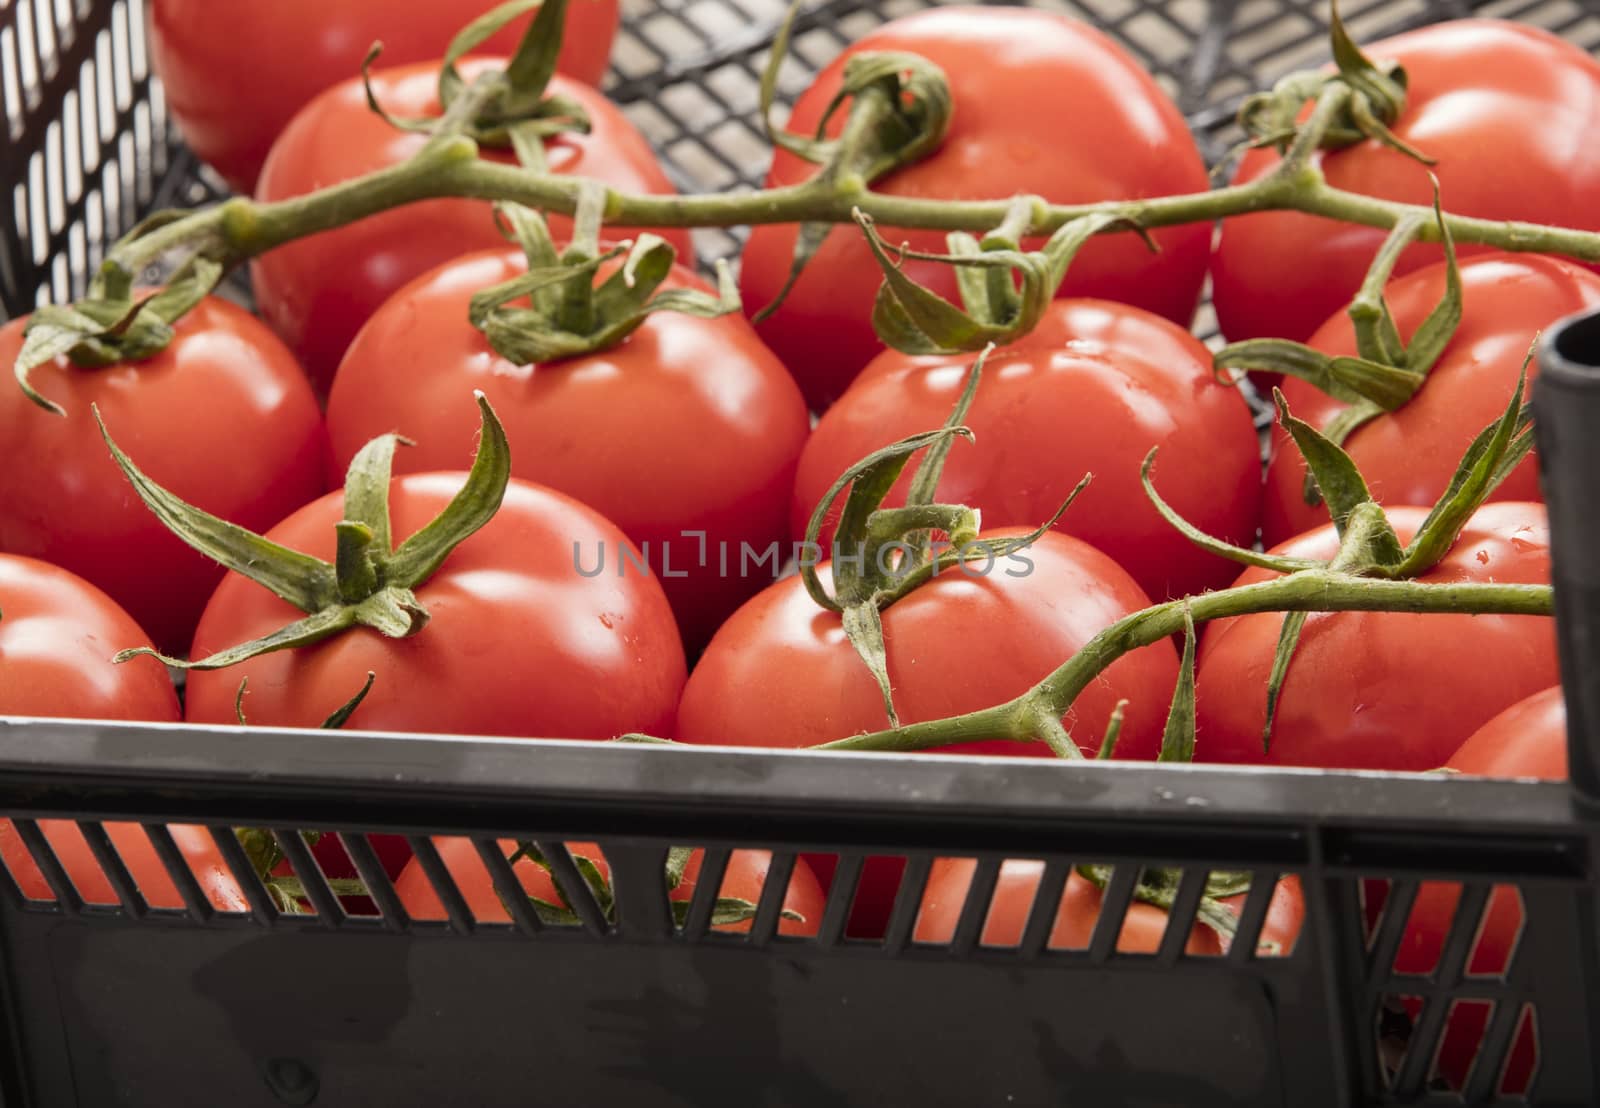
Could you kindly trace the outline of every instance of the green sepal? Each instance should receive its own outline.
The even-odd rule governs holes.
[[[1406,403],[1422,385],[1424,376],[1416,371],[1351,356],[1329,356],[1304,344],[1284,339],[1267,338],[1247,340],[1223,347],[1214,354],[1214,373],[1228,370],[1275,373],[1304,380],[1329,396],[1347,403],[1369,401],[1391,412]]]
[[[570,97],[545,93],[554,74],[562,42],[567,0],[510,0],[469,22],[451,41],[442,58],[438,96],[443,112],[437,116],[413,118],[396,117],[386,111],[377,100],[370,79],[370,66],[381,54],[381,43],[375,43],[362,63],[362,74],[368,106],[391,126],[404,131],[432,135],[436,141],[454,135],[466,135],[483,146],[511,147],[529,169],[544,170],[543,139],[564,132],[588,133],[592,124],[583,106]],[[471,86],[461,75],[457,63],[507,24],[537,8],[537,12],[504,69],[480,75]]]
[[[918,433],[873,452],[840,475],[816,505],[807,526],[806,541],[815,545],[831,506],[848,485],[850,490],[835,536],[835,545],[841,549],[857,549],[870,567],[872,552],[864,550],[868,519],[892,488],[913,453],[943,438],[957,436],[972,440],[971,431],[962,426]],[[814,566],[803,562],[799,569],[803,583],[814,601],[827,610],[841,613],[848,604],[858,602],[872,591],[869,584],[864,584],[864,574],[841,568],[835,570],[834,581],[838,597],[829,594]]]
[[[1127,698],[1120,698],[1116,703],[1108,719],[1101,743],[1096,754],[1096,760],[1109,760],[1113,758],[1115,750],[1124,722],[1126,708],[1129,702]]]
[[[1285,614],[1276,646],[1268,683],[1266,709],[1262,734],[1262,747],[1264,754],[1270,750],[1270,739],[1275,720],[1283,683],[1307,621],[1308,613],[1304,611],[1293,611]]]
[[[1364,479],[1350,456],[1339,446],[1309,424],[1292,416],[1281,390],[1275,388],[1272,393],[1281,425],[1290,435],[1306,463],[1309,475],[1316,483],[1324,500],[1328,503],[1331,517],[1339,533],[1343,535],[1351,511],[1359,504],[1370,502],[1372,498]]]
[[[988,345],[1014,342],[1030,333],[1050,306],[1078,251],[1094,236],[1119,225],[1137,231],[1153,250],[1156,246],[1143,229],[1123,216],[1107,213],[1090,213],[1061,226],[1038,251],[1021,251],[1013,242],[1037,209],[1034,197],[1019,197],[1001,228],[980,243],[963,234],[949,236],[950,254],[933,254],[901,249],[891,252],[878,234],[874,221],[859,209],[853,213],[885,278],[874,302],[873,323],[878,336],[890,347],[909,354],[946,354],[984,349]],[[964,305],[960,308],[906,276],[901,267],[907,258],[953,266]]]
[[[1319,562],[1260,552],[1238,546],[1207,534],[1188,521],[1164,500],[1156,490],[1151,474],[1160,447],[1152,447],[1141,465],[1140,476],[1141,484],[1147,497],[1163,519],[1197,547],[1236,563],[1287,573],[1319,566]]]
[[[458,545],[486,524],[498,510],[510,477],[510,453],[503,428],[481,391],[475,394],[483,424],[473,465],[459,491],[434,519],[392,551],[381,548],[376,538],[389,535],[387,500],[395,436],[383,436],[356,455],[347,474],[346,509],[366,519],[341,521],[336,526],[340,556],[335,564],[289,549],[197,509],[149,480],[116,445],[101,421],[101,433],[113,457],[140,498],[174,534],[196,550],[271,591],[308,615],[254,641],[232,646],[201,659],[181,660],[142,646],[117,653],[114,662],[148,654],[178,668],[209,670],[223,668],[271,651],[309,645],[361,624],[393,638],[414,635],[426,625],[429,615],[412,590],[428,579]]]
[[[714,294],[691,288],[662,288],[672,274],[677,252],[670,242],[652,233],[641,234],[635,242],[601,251],[579,241],[591,236],[588,230],[574,236],[574,247],[554,263],[547,258],[555,250],[541,217],[530,210],[509,204],[500,206],[529,255],[529,271],[474,295],[469,306],[469,319],[499,354],[518,366],[545,363],[604,351],[621,343],[656,312],[667,311],[708,320],[740,311],[737,287],[725,261],[717,264],[717,289]],[[620,257],[623,262],[597,288],[593,283],[602,267]]]
[[[816,179],[854,190],[863,189],[887,174],[923,158],[939,146],[947,132],[953,108],[950,84],[942,70],[924,57],[910,53],[866,52],[853,56],[845,62],[838,91],[822,113],[813,136],[800,135],[777,126],[772,115],[778,79],[802,0],[792,0],[774,37],[759,87],[759,114],[769,140],[778,147],[821,167]],[[779,292],[751,318],[758,324],[778,310],[834,227],[829,221],[800,223],[788,274]],[[852,106],[838,139],[825,138],[828,122],[847,100]]]
[[[54,414],[65,416],[65,409],[37,392],[30,383],[31,370],[65,355],[79,368],[91,369],[147,359],[165,349],[175,335],[174,323],[212,292],[223,276],[223,267],[211,259],[195,255],[181,267],[164,288],[133,300],[131,276],[113,262],[104,262],[89,297],[73,305],[40,307],[29,319],[13,371],[19,387],[31,401]]]
[[[1157,761],[1190,764],[1193,760],[1196,737],[1195,657],[1197,635],[1190,607],[1186,599],[1183,606],[1184,628],[1184,644],[1178,677],[1169,709]]]
[[[878,603],[874,597],[846,605],[841,615],[844,629],[858,656],[867,667],[879,687],[890,728],[899,727],[899,718],[894,706],[890,681],[887,671],[887,657]]]
[[[323,720],[319,729],[340,729],[365,699],[374,684],[376,675],[375,671],[369,671],[365,682],[360,690],[352,697]],[[237,724],[241,726],[248,726],[243,705],[248,683],[248,675],[241,678],[236,694],[234,707]]]
[[[1517,385],[1501,418],[1481,431],[1472,441],[1446,488],[1415,535],[1393,573],[1398,577],[1414,577],[1432,567],[1450,550],[1471,515],[1530,453],[1534,445],[1531,408],[1523,402],[1528,367],[1534,354],[1531,348],[1520,370]]]

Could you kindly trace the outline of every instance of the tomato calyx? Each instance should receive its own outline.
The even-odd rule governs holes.
[[[397,547],[391,547],[388,495],[393,452],[404,440],[392,433],[372,440],[351,461],[344,488],[346,518],[337,524],[337,554],[332,563],[289,549],[188,504],[150,480],[114,442],[96,407],[93,412],[109,450],[141,500],[176,536],[195,549],[266,588],[308,615],[266,636],[193,661],[170,658],[149,647],[127,648],[113,658],[119,663],[147,654],[175,667],[206,670],[223,668],[267,652],[312,644],[361,624],[390,637],[407,637],[421,631],[430,616],[412,590],[427,580],[459,544],[489,522],[500,506],[510,477],[510,454],[504,430],[482,392],[475,393],[483,425],[478,450],[462,488],[436,518]]]
[[[1289,575],[1322,569],[1346,577],[1399,581],[1413,579],[1431,568],[1449,551],[1469,518],[1532,450],[1531,409],[1522,399],[1534,347],[1530,348],[1503,416],[1480,432],[1469,446],[1449,484],[1409,544],[1402,545],[1383,508],[1374,500],[1358,467],[1341,446],[1324,433],[1292,415],[1281,390],[1273,389],[1280,423],[1293,440],[1327,504],[1340,541],[1336,555],[1326,563],[1262,553],[1237,547],[1205,534],[1187,522],[1159,496],[1149,475],[1157,453],[1153,449],[1140,469],[1145,492],[1163,518],[1204,549],[1240,563],[1270,569]],[[1307,610],[1286,611],[1268,680],[1267,703],[1262,738],[1264,752],[1268,750],[1280,693],[1309,614]]]
[[[880,611],[945,571],[976,559],[997,560],[1034,543],[1051,528],[1090,481],[1086,474],[1051,518],[1030,534],[999,539],[980,539],[980,512],[965,505],[935,503],[934,493],[954,439],[974,440],[970,429],[962,425],[980,380],[987,349],[975,362],[963,391],[943,428],[909,436],[866,456],[840,475],[814,508],[806,530],[804,549],[817,557],[800,559],[800,574],[807,592],[820,607],[839,614],[848,638],[878,684],[891,726],[899,726],[888,675]],[[902,508],[880,507],[914,453],[925,450]],[[831,508],[848,485],[849,489],[830,551],[822,552],[817,541]],[[834,591],[830,594],[816,569],[825,552],[831,567]],[[946,543],[935,544],[934,535],[946,535]]]
[[[707,320],[739,311],[741,305],[735,283],[725,261],[717,262],[718,289],[715,295],[693,288],[661,288],[673,271],[676,249],[662,237],[647,233],[633,241],[603,250],[598,237],[605,190],[587,185],[581,190],[572,243],[559,253],[540,213],[509,202],[496,207],[509,236],[521,245],[528,259],[528,272],[475,294],[469,305],[469,319],[496,352],[519,366],[547,362],[603,351],[619,344],[656,311],[670,311]],[[596,287],[595,279],[603,266],[621,256],[622,264]]]
[[[381,55],[382,43],[374,43],[361,65],[368,106],[386,122],[400,130],[433,136],[464,135],[483,146],[512,148],[523,166],[540,171],[547,169],[544,140],[566,131],[588,133],[591,124],[584,106],[571,97],[545,94],[555,72],[562,42],[567,0],[509,0],[469,23],[450,42],[441,64],[438,95],[443,114],[434,117],[404,118],[388,114],[378,101],[370,80],[371,65]],[[461,76],[456,63],[510,22],[535,9],[537,13],[505,68],[479,74],[470,84]]]
[[[990,344],[1008,344],[1030,333],[1050,306],[1076,254],[1092,236],[1118,227],[1139,233],[1153,253],[1158,249],[1146,230],[1129,217],[1107,212],[1093,213],[1064,223],[1039,250],[1021,251],[1019,241],[1040,215],[1045,201],[1035,196],[1014,197],[1004,221],[981,239],[962,231],[947,236],[949,254],[935,254],[887,247],[871,218],[858,209],[853,213],[885,277],[874,302],[873,325],[881,340],[898,351],[915,355],[978,351]],[[963,306],[959,308],[906,275],[902,267],[908,258],[953,266]]]
[[[1303,107],[1332,90],[1339,99],[1339,110],[1316,142],[1321,149],[1338,149],[1371,139],[1428,166],[1436,161],[1399,138],[1390,128],[1405,110],[1407,78],[1404,67],[1392,62],[1378,64],[1367,58],[1343,24],[1336,1],[1331,4],[1330,43],[1336,72],[1298,71],[1285,76],[1269,91],[1256,93],[1243,100],[1237,118],[1242,129],[1251,137],[1243,144],[1246,149],[1274,147],[1284,155],[1303,130],[1298,118]]]
[[[42,307],[30,317],[13,371],[19,387],[32,402],[55,415],[66,416],[65,409],[32,388],[29,377],[33,369],[64,355],[78,368],[95,369],[147,358],[163,350],[173,338],[173,325],[217,286],[225,268],[214,259],[196,252],[175,273],[164,288],[142,295],[135,294],[132,274],[111,259],[104,262],[89,287],[87,296],[74,304]],[[164,218],[177,219],[176,213],[158,213],[128,234],[132,239]]]
[[[1416,329],[1408,345],[1401,338],[1383,292],[1403,251],[1420,236],[1426,220],[1418,213],[1399,219],[1385,240],[1347,311],[1352,321],[1358,355],[1331,357],[1307,345],[1284,339],[1253,339],[1225,346],[1214,355],[1213,372],[1221,380],[1236,384],[1245,371],[1265,371],[1300,378],[1348,405],[1334,416],[1322,430],[1323,435],[1340,447],[1360,427],[1405,405],[1420,389],[1459,327],[1463,314],[1463,292],[1453,239],[1441,210],[1438,183],[1435,178],[1433,212],[1445,253],[1446,288],[1439,302]],[[1308,471],[1302,496],[1311,507],[1321,503],[1322,496]]]
[[[518,840],[515,851],[505,859],[513,867],[523,859],[542,869],[550,876],[552,885],[562,897],[562,903],[557,903],[529,894],[525,894],[541,923],[556,926],[582,926],[583,920],[580,911],[575,909],[563,885],[563,878],[577,877],[602,920],[609,926],[616,923],[615,897],[610,881],[591,858],[570,852],[563,844],[548,850],[532,840]],[[741,923],[754,918],[759,908],[754,902],[741,898],[719,896],[714,902],[709,923],[714,927]],[[664,872],[666,890],[669,895],[682,885],[685,871],[696,850],[689,847],[673,847],[668,851]],[[690,901],[670,900],[670,906],[676,927],[684,927],[690,908]],[[805,917],[791,909],[782,908],[781,918],[803,922]],[[510,909],[497,887],[497,894],[510,914]]]
[[[292,915],[306,914],[308,902],[303,882],[291,873],[286,874],[278,872],[288,858],[276,833],[267,828],[235,828],[234,832],[252,868],[280,912]],[[341,728],[364,700],[375,683],[376,673],[370,670],[362,687],[353,697],[331,713],[319,726],[329,730]],[[330,890],[337,896],[369,896],[364,882],[358,878],[325,878]],[[240,726],[248,726],[243,705],[247,689],[248,677],[241,679],[235,699],[235,715]],[[322,837],[322,831],[299,832],[307,847],[315,847]]]
[[[873,182],[928,155],[938,148],[947,134],[954,109],[952,90],[944,70],[926,58],[908,52],[868,51],[851,56],[844,65],[840,87],[821,114],[813,135],[796,134],[777,126],[772,115],[779,75],[801,2],[794,0],[774,39],[760,85],[760,114],[768,139],[776,146],[822,168],[804,187],[823,195],[854,195],[864,193]],[[781,306],[795,282],[836,225],[830,221],[805,221],[799,225],[790,272],[773,300],[752,317],[760,324]],[[827,124],[848,100],[850,107],[838,138],[826,138]]]

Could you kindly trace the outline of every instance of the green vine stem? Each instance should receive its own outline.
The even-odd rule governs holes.
[[[1015,199],[964,201],[890,196],[875,192],[857,177],[817,177],[798,185],[733,194],[631,195],[585,178],[558,175],[479,159],[477,143],[463,134],[442,135],[409,161],[302,196],[265,204],[240,197],[163,222],[114,246],[107,260],[134,274],[176,251],[196,252],[233,266],[294,239],[337,227],[406,204],[447,196],[515,203],[547,212],[574,215],[586,190],[603,195],[603,220],[608,226],[701,227],[808,222],[850,223],[858,211],[882,226],[982,233],[1004,224],[1010,231],[1042,236],[1082,217],[1115,217],[1105,230],[1131,226],[1149,228],[1213,220],[1267,210],[1292,210],[1383,229],[1417,221],[1417,242],[1439,242],[1445,230],[1459,243],[1564,255],[1585,261],[1600,261],[1600,233],[1523,222],[1480,219],[1445,212],[1437,221],[1428,206],[1394,202],[1331,187],[1309,157],[1348,105],[1349,88],[1331,84],[1319,96],[1316,107],[1275,171],[1252,182],[1198,193],[1073,205],[1032,201],[1024,227]]]
[[[983,739],[1009,739],[1021,742],[1036,741],[1041,716],[1062,717],[1082,690],[1122,655],[1184,631],[1186,606],[1194,623],[1261,612],[1382,611],[1386,612],[1551,615],[1554,607],[1550,585],[1447,583],[1373,579],[1324,568],[1299,570],[1279,578],[1158,604],[1118,620],[1096,635],[1078,653],[1025,693],[1008,702],[968,714],[845,738],[821,745],[819,749],[865,751],[910,752]]]

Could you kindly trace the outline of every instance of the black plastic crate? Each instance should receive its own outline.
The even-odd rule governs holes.
[[[1318,1105],[1460,1103],[1428,1081],[1434,1041],[1455,1004],[1490,1012],[1467,1099],[1493,1104],[1500,1063],[1524,1019],[1537,1029],[1536,1103],[1600,1103],[1600,930],[1594,869],[1599,827],[1582,797],[1600,795],[1600,542],[1588,504],[1599,462],[1600,322],[1582,321],[1552,338],[1539,388],[1539,434],[1554,531],[1574,786],[1418,776],[693,749],[509,740],[0,720],[0,814],[12,817],[49,890],[32,899],[0,868],[0,1104],[9,1105],[953,1105]],[[0,0],[0,81],[7,126],[0,171],[12,198],[0,245],[2,315],[78,293],[102,245],[155,205],[204,202],[218,191],[177,142],[145,65],[138,0]],[[629,7],[609,88],[663,152],[680,183],[717,188],[758,181],[767,157],[754,116],[758,71],[782,10],[777,0],[673,0]],[[1162,76],[1213,157],[1232,141],[1231,112],[1242,94],[1325,54],[1323,0],[1083,0],[1051,5],[1105,25]],[[480,921],[446,878],[438,920],[408,919],[375,863],[372,833],[601,844],[617,898],[610,917],[573,882],[576,924]],[[1053,949],[1045,894],[1012,945],[985,945],[989,881],[1005,859],[1039,860],[1047,893],[1079,862],[1117,865],[1104,913],[1081,949]],[[1600,32],[1593,2],[1411,2],[1347,4],[1348,21],[1363,38],[1473,11],[1538,22],[1593,49]],[[807,10],[782,87],[791,95],[847,39],[920,3],[831,0]],[[1239,941],[1222,957],[1182,951],[1203,874],[1223,868],[1256,875]],[[1421,880],[1460,883],[1460,907],[1432,974],[1396,975],[1393,957]],[[1123,954],[1116,941],[1136,870],[1158,864],[1183,869],[1174,920],[1156,954]],[[230,827],[274,827],[317,910],[284,915],[252,877]],[[774,852],[749,935],[707,929],[719,868],[739,848]],[[846,929],[855,876],[868,856],[907,858],[907,874],[885,939],[854,939]],[[838,876],[814,937],[777,933],[789,864],[799,852],[838,855]],[[217,912],[178,857],[170,828],[206,826],[251,897],[246,911]],[[929,860],[976,858],[972,895],[950,933],[919,942],[917,909]],[[1499,888],[1514,888],[1524,927],[1502,974],[1467,974],[1483,904]],[[337,831],[374,896],[366,911],[340,907],[295,830]],[[98,895],[71,886],[34,820],[75,820],[108,879]],[[1301,883],[1308,915],[1292,951],[1258,951],[1252,932],[1281,877]],[[661,865],[670,845],[708,847],[700,889],[681,923],[668,906]],[[130,841],[150,844],[176,889],[152,905],[128,874]],[[731,254],[738,237],[701,231],[704,257]],[[1387,910],[1369,928],[1362,901],[1387,882]],[[1401,999],[1425,1002],[1412,1020]]]

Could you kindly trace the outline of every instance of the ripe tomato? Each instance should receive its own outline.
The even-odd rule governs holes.
[[[200,508],[254,529],[264,528],[325,491],[326,435],[316,401],[292,355],[268,328],[242,309],[219,298],[206,298],[179,322],[169,347],[148,360],[94,370],[75,369],[64,357],[39,367],[30,376],[35,388],[67,409],[65,418],[43,411],[10,383],[0,393],[0,550],[44,559],[71,570],[103,589],[130,613],[164,651],[181,654],[188,646],[201,610],[223,573],[220,567],[174,538],[131,492],[107,450],[90,409],[96,404],[114,435],[132,450],[153,479]],[[22,345],[25,319],[0,326],[0,364],[12,365]]]
[[[137,623],[101,590],[64,569],[29,558],[0,553],[0,716],[75,718],[175,722],[180,714],[176,694],[164,667],[147,659],[117,667],[109,660],[122,643],[144,637]],[[147,903],[160,908],[183,908],[182,898],[142,828],[132,823],[106,822],[103,826]],[[70,820],[39,820],[39,826],[77,892],[89,904],[118,904],[118,899],[77,824]],[[218,910],[237,911],[246,909],[242,893],[204,828],[174,825],[169,829],[208,899]],[[56,898],[11,820],[0,820],[0,857],[27,898],[52,901]]]
[[[985,946],[1019,946],[1045,870],[1043,861],[1010,859],[1002,862],[979,942]],[[941,858],[932,862],[913,935],[916,942],[945,943],[952,941],[978,864],[971,858]],[[1050,949],[1080,950],[1089,948],[1104,896],[1097,886],[1075,870],[1068,877],[1046,945]],[[1283,955],[1291,952],[1304,922],[1304,902],[1298,881],[1291,877],[1280,881],[1274,889],[1258,939],[1262,956]],[[1130,900],[1115,947],[1119,953],[1157,954],[1169,922],[1167,910],[1139,900]],[[1186,955],[1215,955],[1226,953],[1227,946],[1216,930],[1196,920],[1185,944]],[[1221,901],[1237,913],[1243,909],[1247,892]]]
[[[1510,706],[1476,731],[1444,765],[1458,773],[1491,777],[1529,777],[1563,781],[1568,776],[1566,718],[1562,689],[1557,685]],[[1460,899],[1460,887],[1453,883],[1425,881],[1419,889],[1395,961],[1395,971],[1406,974],[1430,974],[1437,965]],[[1492,890],[1468,964],[1469,975],[1501,975],[1509,968],[1522,926],[1523,909],[1516,891],[1504,884]],[[1486,1008],[1475,1005],[1457,1007],[1447,1022],[1436,1065],[1453,1088],[1462,1088],[1488,1023]],[[1537,1057],[1533,1026],[1524,1023],[1517,1032],[1505,1074],[1504,1091],[1514,1096],[1527,1090]],[[1421,1006],[1412,1004],[1412,1015],[1417,1015]]]
[[[605,739],[630,731],[666,732],[685,677],[684,656],[669,607],[657,581],[638,575],[586,578],[575,572],[573,542],[615,548],[627,540],[592,509],[552,491],[512,479],[496,517],[462,543],[414,593],[432,617],[420,632],[400,640],[360,627],[312,645],[265,654],[225,669],[190,673],[185,716],[191,722],[232,723],[239,679],[248,677],[248,713],[252,725],[315,727],[375,671],[377,679],[348,726],[370,730]],[[260,637],[301,617],[301,612],[240,575],[227,575],[199,621],[192,658]],[[464,473],[444,472],[398,476],[390,485],[391,528],[396,545],[437,515],[462,485]],[[270,540],[330,561],[335,552],[335,524],[343,518],[343,494],[330,494],[301,509],[267,533]]]
[[[1562,688],[1558,684],[1514,704],[1474,732],[1445,764],[1460,774],[1486,777],[1566,780],[1568,772],[1567,722]]]
[[[505,246],[488,204],[477,200],[443,199],[412,204],[279,247],[255,259],[250,270],[261,313],[298,354],[318,391],[324,394],[344,352],[360,326],[403,284],[462,253]],[[370,110],[360,79],[335,84],[306,105],[279,137],[263,169],[256,194],[264,202],[293,197],[404,161],[427,141],[427,136],[398,131]],[[549,89],[582,103],[593,123],[589,134],[565,133],[546,142],[550,171],[593,178],[629,192],[668,193],[675,191],[646,141],[621,112],[592,88],[556,77]],[[380,105],[398,117],[438,115],[436,63],[376,70],[371,83]],[[504,61],[474,57],[459,64],[465,81]],[[678,248],[680,258],[692,257],[689,235],[680,229],[660,232]],[[561,239],[570,235],[570,220],[551,216],[551,232]],[[484,149],[483,157],[513,163],[509,150]]]
[[[1008,559],[948,569],[881,612],[895,704],[902,724],[930,720],[984,708],[1021,694],[1072,655],[1093,635],[1117,619],[1148,605],[1148,599],[1124,571],[1103,554],[1081,541],[1052,531]],[[801,748],[888,726],[878,686],[845,636],[840,615],[819,608],[797,575],[777,581],[736,612],[717,633],[689,679],[679,708],[677,738],[688,743]],[[1085,690],[1064,720],[1092,755],[1118,698],[1129,699],[1117,751],[1122,758],[1155,757],[1177,673],[1176,650],[1166,640],[1124,655]],[[995,739],[939,748],[949,752],[1051,756],[1046,745]],[[1024,529],[997,528],[987,538],[1027,533]],[[818,569],[826,584],[831,578],[826,564]]]
[[[845,59],[864,51],[901,50],[923,55],[941,67],[951,82],[954,106],[948,134],[937,152],[873,185],[879,192],[902,197],[985,199],[1032,193],[1061,204],[1205,191],[1207,171],[1179,111],[1142,68],[1110,39],[1086,23],[1041,10],[941,5],[894,21],[862,37],[824,70],[796,103],[788,128],[811,134],[839,86]],[[883,349],[869,321],[881,274],[861,233],[845,227],[829,236],[778,312],[761,325],[761,334],[795,374],[812,406],[820,411],[839,396],[862,367]],[[1187,327],[1196,308],[1210,243],[1210,227],[1199,224],[1155,230],[1158,257],[1130,233],[1098,238],[1077,254],[1061,295],[1102,297],[1145,307]],[[742,258],[742,290],[748,311],[765,308],[786,281],[797,233],[794,225],[757,227]],[[816,166],[779,149],[766,182],[771,187],[795,184],[816,173]],[[957,284],[948,266],[911,261],[905,271],[915,279],[954,300]],[[886,240],[926,251],[944,251],[944,233],[881,228]],[[840,111],[829,126],[836,135],[846,113]]]
[[[1600,305],[1600,276],[1567,261],[1542,256],[1494,254],[1467,259],[1460,268],[1463,297],[1463,320],[1416,396],[1395,412],[1379,417],[1353,433],[1343,444],[1361,469],[1376,500],[1400,504],[1432,504],[1448,486],[1458,461],[1476,434],[1501,416],[1535,335],[1561,318]],[[1308,506],[1303,499],[1304,461],[1280,427],[1275,432],[1263,514],[1264,540],[1270,545],[1329,521],[1325,505]],[[1444,294],[1446,270],[1443,262],[1403,277],[1391,285],[1386,295],[1398,328],[1406,342]],[[1322,429],[1345,406],[1306,382],[1290,379],[1282,387],[1293,414]],[[1347,314],[1340,310],[1315,333],[1309,345],[1330,355],[1356,355],[1355,332]],[[1536,459],[1529,457],[1491,494],[1494,500],[1541,500]],[[1536,361],[1529,363],[1530,377],[1538,369]]]
[[[1282,688],[1269,753],[1261,749],[1269,674],[1284,615],[1277,613],[1256,614],[1212,622],[1201,635],[1197,668],[1197,757],[1200,761],[1312,766],[1327,768],[1420,771],[1441,767],[1469,733],[1512,703],[1559,680],[1555,636],[1550,619],[1531,616],[1339,612],[1311,614]],[[1418,580],[1432,582],[1549,583],[1549,533],[1543,505],[1524,501],[1487,503],[1472,516],[1449,554]],[[1274,548],[1277,553],[1301,558],[1330,559],[1338,546],[1331,523]],[[1425,508],[1388,508],[1388,515],[1401,541],[1408,542],[1427,514]],[[1271,578],[1272,571],[1251,568],[1238,578],[1239,585]]]
[[[152,0],[149,16],[150,61],[165,91],[167,104],[188,145],[238,192],[250,193],[272,143],[297,110],[323,89],[357,75],[368,48],[381,39],[384,64],[395,65],[439,59],[458,30],[498,4],[498,0],[469,0],[457,3],[414,2],[398,5],[365,0],[342,0],[334,4],[312,0],[276,0],[272,3],[227,4],[208,0]],[[606,70],[619,19],[618,0],[574,0],[568,7],[558,72],[597,86]],[[480,47],[485,54],[511,54],[529,23],[525,17],[504,28]]]
[[[511,920],[474,845],[464,837],[434,837],[441,859],[478,923],[507,923]],[[803,858],[796,860],[782,905],[802,918],[779,917],[778,934],[803,936],[816,934],[825,905],[825,895]],[[717,897],[759,902],[772,856],[767,851],[737,850],[730,853]],[[445,908],[420,865],[413,860],[396,880],[396,892],[411,918],[437,921],[446,918]],[[527,895],[559,907],[567,904],[548,871],[528,858],[519,858],[512,867]],[[679,885],[668,894],[671,901],[685,903],[692,900],[705,853],[697,850],[689,858]],[[603,879],[610,881],[609,865],[597,844],[576,842],[566,844],[572,856],[591,859]],[[738,933],[749,932],[753,920],[713,925],[714,930]],[[499,844],[508,858],[518,849],[515,840],[500,840]]]
[[[742,543],[762,551],[785,536],[784,502],[810,422],[795,383],[741,316],[707,320],[665,311],[653,314],[623,344],[605,352],[538,366],[516,366],[495,352],[466,316],[472,294],[527,271],[521,252],[502,250],[463,257],[419,278],[386,303],[360,332],[342,363],[329,399],[328,421],[339,471],[375,435],[397,430],[417,443],[396,454],[396,469],[410,471],[448,467],[474,435],[480,418],[472,390],[482,389],[507,426],[514,475],[564,492],[600,511],[640,546],[665,588],[691,651],[705,644],[723,618],[762,586],[760,577],[737,572]],[[583,549],[583,566],[615,577],[618,551]],[[669,280],[669,287],[706,287],[681,267]]]
[[[1514,219],[1591,229],[1600,227],[1600,152],[1569,137],[1600,129],[1600,63],[1581,48],[1537,27],[1495,20],[1475,19],[1438,23],[1371,44],[1366,56],[1400,62],[1409,77],[1405,109],[1391,130],[1434,159],[1444,207],[1450,212],[1490,219]],[[1213,300],[1221,329],[1231,342],[1268,335],[1302,341],[1353,297],[1386,232],[1293,212],[1266,212],[1226,219],[1212,266]],[[1428,173],[1412,159],[1372,141],[1312,156],[1331,185],[1370,196],[1428,206],[1433,195]],[[1235,184],[1256,180],[1280,162],[1275,149],[1248,152],[1235,175]],[[1414,245],[1404,253],[1395,271],[1397,276],[1443,257],[1437,245]],[[1463,244],[1457,248],[1463,255],[1487,248]],[[1528,180],[1549,184],[1531,189]]]
[[[981,505],[990,525],[1037,525],[1051,516],[1086,471],[1095,479],[1056,526],[1112,556],[1153,599],[1189,594],[1226,585],[1237,572],[1233,564],[1198,549],[1161,518],[1140,488],[1140,465],[1151,446],[1161,446],[1157,485],[1168,502],[1203,530],[1249,546],[1255,539],[1260,496],[1260,447],[1246,403],[1214,380],[1208,350],[1180,327],[1144,310],[1101,300],[1058,300],[1030,336],[991,354],[965,423],[976,435],[977,448],[957,445],[947,459],[936,500]],[[801,457],[790,517],[792,533],[801,538],[812,511],[839,473],[872,451],[907,435],[941,426],[966,383],[971,357],[910,357],[891,350],[879,355],[820,421]],[[909,466],[886,505],[901,506],[914,474]],[[831,550],[834,511],[819,541]]]

